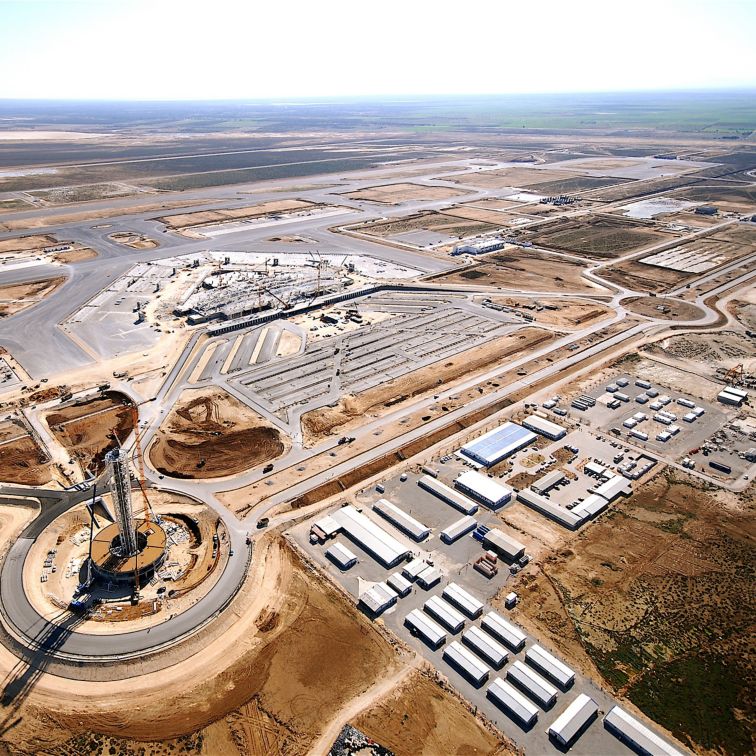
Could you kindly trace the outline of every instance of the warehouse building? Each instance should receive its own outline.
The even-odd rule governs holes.
[[[411,593],[412,585],[401,573],[397,572],[389,576],[386,581],[391,588],[401,597],[404,598]]]
[[[465,620],[464,616],[452,606],[438,596],[431,596],[424,604],[424,611],[430,615],[449,631],[454,634],[458,633],[464,628]]]
[[[417,609],[413,609],[405,618],[405,625],[410,628],[414,635],[420,636],[431,648],[436,649],[440,647],[446,640],[446,634],[442,628],[434,621]]]
[[[472,650],[496,669],[500,669],[508,660],[508,653],[504,647],[485,633],[479,628],[473,625],[462,634],[462,641],[472,649]]]
[[[512,422],[506,422],[497,428],[472,441],[461,448],[462,454],[486,467],[490,467],[519,450],[534,442],[537,438],[534,433]]]
[[[337,541],[328,548],[325,553],[327,557],[337,565],[342,571],[346,571],[356,564],[358,560],[356,556],[345,546],[340,542]]]
[[[546,710],[555,704],[559,692],[554,686],[517,659],[507,670],[507,679]]]
[[[604,726],[621,741],[637,752],[646,756],[682,756],[682,753],[668,744],[661,738],[635,718],[630,715],[618,706],[614,706],[604,718]]]
[[[581,518],[585,519],[594,518],[608,507],[609,503],[604,497],[596,494],[591,494],[582,501],[576,504],[572,509],[572,513]]]
[[[445,528],[440,533],[440,538],[444,543],[451,544],[463,536],[469,533],[477,527],[477,522],[472,516],[464,516]]]
[[[402,570],[402,575],[410,581],[414,581],[422,571],[423,572],[429,565],[421,558],[416,558],[406,564]]]
[[[614,476],[594,489],[593,492],[611,502],[620,495],[629,496],[632,492],[632,487],[628,480],[620,476]]]
[[[524,646],[526,642],[526,635],[518,628],[504,619],[501,615],[494,611],[489,611],[481,621],[481,627],[494,637],[502,641],[510,648],[514,651],[519,652]]]
[[[488,678],[490,671],[486,665],[467,649],[456,640],[444,649],[443,657],[450,665],[454,667],[478,687],[484,683]]]
[[[526,653],[526,659],[528,663],[537,668],[564,689],[573,684],[575,677],[575,673],[562,662],[544,649],[539,645],[535,643]]]
[[[485,475],[472,470],[468,470],[460,474],[455,480],[453,485],[491,509],[497,509],[509,502],[512,497],[512,489],[499,483]]]
[[[571,511],[563,508],[536,493],[530,489],[523,489],[516,494],[519,501],[564,526],[572,530],[577,529],[582,523],[585,520]]]
[[[478,510],[478,504],[472,501],[463,495],[435,479],[427,475],[422,477],[418,481],[418,485],[453,507],[466,515],[470,515],[475,514]]]
[[[500,557],[512,562],[523,556],[525,552],[525,545],[498,529],[494,528],[484,534],[482,543],[484,547],[493,551]]]
[[[396,604],[398,597],[397,593],[385,582],[378,582],[360,596],[359,601],[373,616],[377,616],[390,607]]]
[[[430,533],[430,529],[389,501],[385,499],[380,499],[372,506],[375,511],[402,531],[417,541],[421,541],[428,537]]]
[[[585,730],[597,716],[598,706],[596,702],[585,693],[577,696],[567,708],[552,724],[548,730],[548,735],[566,750]]]
[[[747,391],[733,387],[727,387],[718,394],[717,398],[720,403],[740,407],[746,399],[748,395]]]
[[[481,615],[485,605],[456,583],[452,582],[445,587],[442,592],[443,598],[458,608],[469,617],[474,619]]]
[[[464,254],[469,254],[475,256],[503,249],[507,242],[499,238],[490,238],[488,239],[482,239],[461,244],[455,245],[451,253],[453,257]]]
[[[555,470],[548,473],[540,478],[531,485],[532,490],[541,495],[547,492],[564,481],[565,477],[564,473],[559,470]]]
[[[487,691],[487,696],[527,728],[532,726],[536,722],[539,710],[509,683],[497,677],[489,687]]]
[[[423,589],[428,590],[440,582],[442,575],[441,571],[434,566],[428,566],[417,575],[416,581]]]
[[[396,539],[351,505],[347,505],[333,513],[332,517],[347,535],[386,567],[393,567],[409,556],[410,551]]]
[[[566,436],[567,430],[561,426],[537,415],[532,415],[523,420],[523,426],[528,429],[540,434],[552,440],[558,440]]]

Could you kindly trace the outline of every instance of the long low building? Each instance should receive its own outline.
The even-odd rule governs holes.
[[[497,482],[493,479],[476,471],[469,470],[460,474],[454,481],[454,486],[491,509],[497,509],[510,501],[512,497],[512,489]]]
[[[536,432],[552,440],[558,440],[566,436],[567,430],[561,426],[537,415],[529,415],[523,422],[523,426],[528,429]]]
[[[424,611],[440,622],[451,633],[455,634],[464,628],[465,618],[459,611],[442,599],[437,596],[431,596],[424,604]]]
[[[637,752],[646,756],[682,756],[681,752],[665,742],[662,738],[618,706],[614,706],[604,717],[605,727],[623,742]]]
[[[413,609],[405,618],[405,624],[413,631],[424,639],[432,648],[436,649],[446,641],[446,634],[442,628],[435,622],[418,609]]]
[[[492,550],[499,556],[509,561],[515,561],[524,555],[525,551],[525,545],[505,533],[499,529],[493,528],[484,534],[482,542],[485,548]]]
[[[538,718],[538,709],[509,683],[497,677],[487,689],[487,696],[522,723],[526,727],[532,726]]]
[[[586,694],[582,693],[575,698],[567,708],[552,724],[548,730],[548,734],[564,748],[569,748],[576,738],[584,731],[597,715],[598,709],[597,703]]]
[[[417,541],[421,541],[428,537],[430,533],[430,529],[408,514],[391,502],[386,499],[380,499],[372,506],[375,511],[402,531]]]
[[[379,582],[366,591],[360,596],[359,601],[362,604],[374,615],[378,615],[396,603],[399,595],[385,582]]]
[[[564,473],[560,470],[554,470],[544,475],[533,483],[531,486],[532,490],[541,495],[547,492],[562,482],[565,478]]]
[[[525,657],[528,663],[540,670],[564,689],[565,689],[574,683],[575,675],[574,671],[539,645],[537,643],[527,650]]]
[[[575,514],[571,511],[558,506],[542,496],[529,489],[518,490],[517,497],[519,501],[564,526],[572,530],[577,529],[585,519]]]
[[[609,503],[605,498],[596,494],[589,494],[584,500],[575,505],[572,509],[572,513],[582,518],[594,518],[608,507]]]
[[[535,441],[537,437],[534,433],[512,422],[505,422],[501,426],[466,444],[460,450],[464,455],[486,467],[490,467],[505,458]]]
[[[331,515],[349,537],[372,555],[386,567],[393,567],[409,556],[410,550],[379,526],[351,505],[347,505],[338,510]]]
[[[526,635],[518,628],[504,619],[501,615],[494,611],[489,611],[481,621],[481,627],[494,637],[502,641],[514,651],[519,652],[524,646],[526,642]]]
[[[610,502],[621,495],[629,496],[632,491],[632,487],[628,480],[620,476],[615,476],[594,489],[593,492]]]
[[[445,528],[440,533],[440,539],[445,543],[449,544],[453,543],[463,536],[469,533],[477,527],[477,521],[471,516],[466,515]]]
[[[488,679],[490,671],[486,665],[467,649],[456,640],[444,649],[443,657],[453,666],[476,685],[479,686]]]
[[[430,476],[424,475],[418,481],[419,486],[466,515],[474,515],[478,510],[478,504],[446,485]]]
[[[340,569],[344,571],[349,569],[357,563],[358,559],[349,549],[340,542],[336,541],[326,551],[326,556],[332,560]]]
[[[508,653],[502,645],[485,633],[479,628],[473,625],[462,634],[462,641],[496,669],[500,669],[507,661],[508,657]]]
[[[507,679],[517,686],[531,698],[544,708],[549,708],[556,702],[558,694],[558,690],[550,683],[538,674],[529,668],[517,659],[507,670]]]
[[[444,598],[459,609],[470,618],[476,618],[482,614],[484,604],[469,593],[455,582],[451,582],[443,589],[442,594]]]
[[[401,597],[407,596],[412,590],[412,583],[408,580],[400,573],[396,572],[389,576],[386,581],[391,588]]]

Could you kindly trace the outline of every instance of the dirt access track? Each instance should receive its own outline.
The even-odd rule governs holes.
[[[283,434],[254,411],[220,388],[186,390],[164,421],[149,451],[149,459],[156,470],[171,477],[201,479],[230,476],[266,463],[281,456],[288,448]]]
[[[73,459],[77,460],[83,471],[90,470],[97,475],[103,468],[103,460],[106,453],[125,441],[133,430],[133,405],[128,397],[118,392],[109,391],[87,400],[54,409],[45,416],[45,421],[53,434]]]
[[[601,303],[585,299],[559,299],[527,297],[503,296],[494,295],[489,298],[491,302],[525,312],[534,318],[536,323],[566,328],[579,327],[584,328],[610,316],[614,312],[611,308]]]
[[[335,406],[316,409],[303,415],[302,422],[306,445],[313,445],[329,435],[343,431],[357,423],[363,422],[367,413],[383,414],[401,402],[434,391],[444,390],[457,381],[500,363],[503,359],[523,354],[556,338],[552,332],[536,328],[524,328],[498,338],[488,343],[463,352],[445,361],[435,363],[356,395],[344,396]]]
[[[751,753],[752,705],[756,692],[752,666],[754,651],[753,583],[754,547],[754,485],[739,497],[720,490],[700,488],[698,482],[676,471],[662,470],[649,482],[639,487],[631,499],[613,504],[609,512],[540,565],[539,572],[521,575],[512,587],[523,598],[513,613],[515,620],[549,641],[563,658],[596,675],[597,671],[618,695],[627,697],[641,710],[698,752]]]
[[[22,283],[10,284],[0,286],[0,317],[6,317],[24,310],[38,303],[55,292],[67,279],[63,276],[41,279]]]
[[[155,218],[170,229],[174,230],[203,225],[222,223],[222,222],[255,218],[269,214],[309,209],[316,207],[314,203],[302,200],[292,199],[275,200],[255,205],[234,208],[176,214]]]
[[[602,288],[590,284],[582,275],[584,265],[577,261],[566,260],[558,256],[531,250],[514,250],[485,256],[482,262],[461,271],[442,275],[432,279],[440,283],[478,285],[519,290],[554,292],[560,291],[579,293],[609,293]]]
[[[352,192],[345,193],[341,195],[356,200],[363,200],[375,203],[395,205],[410,201],[424,201],[443,200],[464,194],[465,192],[448,187],[432,186],[410,183],[398,183],[368,187]]]

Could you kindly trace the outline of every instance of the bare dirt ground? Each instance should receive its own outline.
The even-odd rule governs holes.
[[[729,302],[727,308],[730,313],[746,328],[750,330],[756,330],[756,301],[751,301],[747,299],[737,299]],[[751,291],[751,298],[756,300],[756,295]]]
[[[45,416],[45,421],[55,437],[84,471],[89,469],[98,474],[103,468],[104,455],[118,444],[124,442],[133,429],[132,404],[126,396],[117,392],[107,392],[102,395],[82,403],[54,409]]]
[[[368,187],[352,192],[342,194],[354,200],[364,200],[375,203],[395,205],[410,201],[422,201],[445,200],[465,193],[448,187],[436,186],[428,186],[411,183],[398,183]]]
[[[43,485],[51,480],[52,474],[49,457],[28,432],[24,425],[19,421],[0,421],[0,481],[25,485]]]
[[[232,475],[276,459],[285,452],[287,445],[281,432],[255,412],[221,389],[185,391],[161,426],[149,452],[150,461],[158,471],[173,477],[204,479]]]
[[[579,176],[579,174],[560,170],[541,169],[537,170],[530,168],[511,167],[494,170],[466,173],[446,179],[452,182],[484,188],[498,189],[508,187],[517,187]]]
[[[66,278],[61,276],[14,284],[8,284],[0,287],[0,318],[12,315],[36,304],[52,294],[65,282]]]
[[[227,221],[259,217],[267,214],[293,211],[316,207],[313,203],[303,200],[289,199],[274,201],[270,201],[255,205],[234,208],[186,213],[164,216],[156,219],[172,230]]]
[[[647,346],[643,351],[652,356],[670,357],[686,362],[699,371],[706,372],[707,368],[713,372],[720,368],[728,369],[742,363],[746,373],[756,371],[756,359],[751,340],[741,332],[729,330],[713,333],[687,333],[661,340]]]
[[[127,683],[80,683],[44,675],[19,708],[0,707],[0,723],[12,716],[15,726],[0,730],[0,749],[20,754],[65,754],[78,753],[163,755],[188,752],[211,756],[222,754],[306,754],[327,725],[350,701],[379,680],[394,674],[400,663],[394,648],[378,630],[323,578],[307,568],[281,537],[266,537],[256,548],[253,574],[234,605],[238,615],[225,632],[203,648],[203,653],[161,672],[140,676]],[[334,684],[334,670],[338,670],[338,682]]]
[[[751,746],[752,703],[756,686],[749,661],[754,654],[753,581],[754,548],[753,487],[740,497],[704,488],[679,472],[666,470],[639,488],[629,501],[615,504],[612,511],[575,537],[574,541],[542,561],[538,572],[522,575],[513,587],[523,598],[513,613],[517,621],[548,639],[563,656],[583,669],[596,669],[617,694],[626,696],[652,718],[698,750],[749,753]]]
[[[582,293],[590,292],[597,293],[605,291],[592,285],[581,275],[584,267],[581,263],[540,252],[525,250],[513,250],[485,256],[484,261],[469,269],[440,276],[436,280],[444,283],[459,284],[472,284],[512,289],[552,292],[559,291]]]
[[[460,238],[485,233],[489,233],[499,227],[487,222],[473,221],[440,212],[429,211],[411,215],[401,218],[356,226],[352,230],[382,238],[392,237],[420,230],[432,231],[452,237]]]
[[[60,244],[55,237],[48,235],[30,235],[10,239],[0,240],[0,254],[19,252],[36,252],[52,246],[56,246]]]
[[[502,756],[517,753],[515,747],[496,732],[479,721],[454,694],[433,677],[432,672],[416,672],[391,694],[350,721],[352,725],[399,756],[437,756],[441,754],[464,756],[479,754]]]
[[[97,184],[78,185],[28,192],[33,196],[38,198],[51,205],[59,205],[129,196],[139,193],[139,188],[119,183],[99,183]]]
[[[562,328],[586,327],[610,316],[614,311],[610,308],[603,304],[586,299],[553,299],[546,297],[531,297],[499,296],[495,295],[489,298],[494,303],[526,312],[535,318],[536,323],[547,325],[552,325]],[[559,308],[557,309],[540,309],[538,305]]]
[[[117,243],[136,249],[153,249],[159,246],[156,241],[136,232],[117,232],[109,235],[108,238]]]
[[[647,264],[634,260],[630,260],[614,265],[600,268],[595,273],[607,281],[626,287],[632,290],[661,293],[677,287],[681,282],[701,274],[692,274]]]
[[[498,210],[478,207],[470,205],[459,205],[445,210],[444,214],[455,217],[471,220],[489,223],[499,226],[512,221],[511,216]]]
[[[678,299],[661,297],[630,297],[621,301],[622,306],[634,313],[649,317],[683,321],[703,318],[705,313],[695,305]]]
[[[613,258],[654,244],[673,239],[674,235],[657,230],[650,224],[605,215],[600,217],[592,217],[588,220],[555,221],[543,226],[530,238],[534,243],[556,249],[584,255],[594,259]]]
[[[475,373],[514,355],[524,353],[553,339],[555,334],[538,328],[525,328],[498,338],[488,343],[463,352],[441,363],[436,363],[356,395],[343,397],[335,407],[323,407],[302,415],[302,425],[306,442],[311,445],[334,433],[342,431],[363,419],[366,413],[394,406],[401,401],[421,395],[451,384],[464,377],[472,377]]]

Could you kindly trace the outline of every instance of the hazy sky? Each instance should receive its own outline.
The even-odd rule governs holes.
[[[399,94],[460,94],[736,87],[756,85],[756,0],[531,0],[517,3],[505,0],[375,0],[371,1],[227,0],[0,0],[0,98],[186,99]]]

